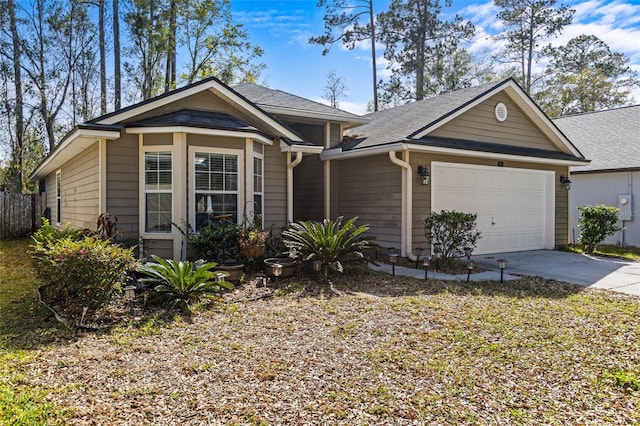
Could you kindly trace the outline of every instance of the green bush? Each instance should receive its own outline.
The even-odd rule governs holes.
[[[442,261],[445,265],[454,258],[464,255],[464,248],[467,247],[475,248],[480,237],[481,232],[476,229],[477,214],[466,213],[455,211],[443,210],[439,213],[432,212],[425,220],[425,235],[429,244],[441,244]]]
[[[339,217],[335,221],[325,220],[321,222],[303,221],[296,223],[292,223],[288,229],[282,232],[283,243],[290,249],[296,249],[304,262],[322,261],[322,276],[326,281],[329,269],[340,273],[344,271],[343,262],[364,261],[364,252],[372,248],[370,242],[362,236],[369,229],[368,225],[355,226],[356,218],[349,219],[342,225],[343,217]]]
[[[221,274],[226,278],[227,272],[211,272],[218,265],[213,262],[208,263],[204,260],[198,260],[194,262],[166,260],[154,255],[152,257],[155,262],[141,266],[140,271],[147,276],[139,281],[153,285],[154,291],[169,301],[172,305],[181,309],[188,310],[190,303],[197,301],[202,297],[219,297],[222,289],[233,289],[233,285],[225,281],[216,281],[217,276]]]
[[[94,310],[100,309],[110,302],[115,291],[119,290],[126,272],[134,268],[136,263],[131,249],[125,249],[93,236],[75,240],[75,234],[55,239],[52,232],[46,231],[46,236],[42,234],[35,238],[30,253],[37,276],[47,285],[47,302],[60,307],[70,315],[75,315],[85,307]]]
[[[605,205],[597,205],[595,206],[589,205],[582,207],[578,207],[580,214],[578,225],[580,229],[580,234],[579,241],[585,253],[593,253],[597,245],[603,242],[607,236],[609,236],[622,229],[621,227],[617,226],[619,212],[619,208]]]
[[[182,228],[175,225],[187,238],[188,242],[195,252],[198,257],[221,264],[230,263],[238,261],[240,256],[238,240],[242,227],[236,223],[226,219],[222,220],[209,221],[207,225],[195,232],[187,225]]]
[[[85,237],[83,231],[71,228],[69,224],[66,224],[62,230],[51,225],[48,219],[42,217],[42,226],[34,233],[33,238],[36,242],[41,242],[41,243],[58,240],[65,238],[75,241],[79,241]]]

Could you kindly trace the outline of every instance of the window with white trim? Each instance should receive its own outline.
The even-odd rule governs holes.
[[[56,224],[60,224],[61,222],[61,171],[57,171],[56,174]]]
[[[195,225],[196,231],[207,225],[208,221],[227,217],[233,221],[237,221],[240,192],[240,179],[239,168],[240,160],[239,155],[233,153],[219,152],[204,152],[196,151],[194,158],[194,184],[195,198],[194,202],[195,210]]]
[[[145,228],[145,232],[150,232],[167,233],[171,232],[173,196],[172,174],[173,158],[171,151],[146,151],[144,155]]]
[[[254,154],[253,165],[254,193],[253,198],[253,214],[254,218],[260,215],[261,223],[258,225],[263,226],[264,197],[264,161],[262,157]]]

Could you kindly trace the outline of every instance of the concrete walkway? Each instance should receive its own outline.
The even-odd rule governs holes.
[[[470,275],[470,281],[500,280],[500,271],[497,263],[497,259],[507,259],[507,265],[504,275],[504,281],[516,279],[521,275],[542,277],[589,287],[602,288],[633,295],[640,295],[640,262],[626,261],[617,259],[550,250],[529,251],[486,255],[471,256],[477,265],[487,271]],[[394,272],[398,275],[424,279],[424,270],[397,266]],[[452,275],[436,273],[429,269],[428,274],[429,279],[452,280],[466,280],[468,275]],[[392,273],[392,266],[382,262],[379,266],[370,265],[372,269]]]

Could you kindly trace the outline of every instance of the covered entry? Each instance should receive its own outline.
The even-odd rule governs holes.
[[[554,242],[554,173],[549,171],[438,162],[432,162],[432,182],[431,189],[432,211],[454,210],[478,214],[477,225],[482,234],[474,253],[481,254],[542,249],[553,249]]]

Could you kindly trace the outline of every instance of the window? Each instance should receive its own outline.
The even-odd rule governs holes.
[[[171,232],[172,214],[172,152],[168,151],[160,151],[158,152],[145,152],[144,157],[145,225],[145,232]]]
[[[240,195],[239,190],[239,155],[230,153],[208,152],[195,152],[194,163],[195,215],[195,225],[196,231],[206,225],[208,221],[217,218],[227,216],[235,222],[238,217],[238,207]]]
[[[257,215],[261,215],[261,221],[263,220],[262,216],[263,212],[264,190],[263,192],[264,184],[264,170],[263,166],[264,162],[263,158],[255,156],[253,161],[254,177],[253,175],[254,183],[254,200],[253,211],[254,219]],[[261,227],[264,223],[260,223]]]
[[[56,223],[59,224],[61,223],[61,171],[57,171],[56,174]]]

